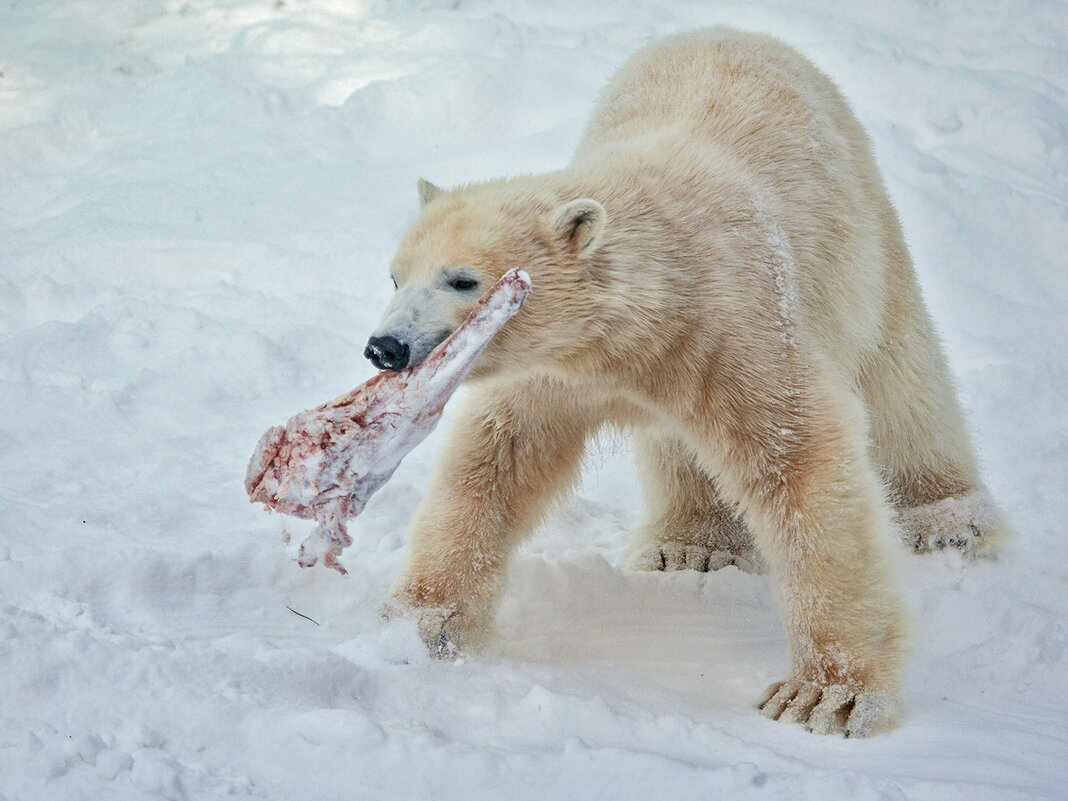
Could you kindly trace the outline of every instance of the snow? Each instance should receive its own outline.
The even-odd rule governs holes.
[[[1068,459],[1068,277],[1068,29],[1061,4],[1036,0],[901,0],[827,5],[816,0],[642,2],[313,0],[6,0],[0,9],[0,703],[0,799],[387,799],[1063,799],[1068,778],[1068,564],[1063,557]],[[453,663],[428,658],[411,622],[382,620],[378,609],[403,561],[406,529],[449,421],[410,455],[353,526],[348,577],[298,567],[280,539],[281,521],[248,504],[241,484],[248,455],[266,426],[356,385],[373,374],[361,347],[392,293],[387,261],[417,206],[416,177],[444,184],[560,167],[568,160],[599,88],[632,51],[658,36],[719,22],[774,34],[797,46],[837,81],[869,131],[952,361],[993,493],[1019,532],[997,560],[968,564],[952,553],[900,556],[917,637],[905,688],[910,713],[902,729],[864,742],[818,737],[762,719],[751,707],[767,684],[786,675],[786,641],[767,579],[726,568],[716,573],[630,574],[618,569],[626,535],[641,515],[626,443],[608,438],[590,459],[583,485],[519,554],[499,613],[499,637],[487,653]]]
[[[762,199],[754,198],[754,217],[764,233],[770,256],[767,266],[772,273],[779,298],[779,318],[776,325],[781,328],[781,339],[786,353],[796,352],[796,341],[794,337],[794,328],[797,317],[798,304],[796,274],[797,268],[788,236],[777,221],[768,216],[766,206]]]

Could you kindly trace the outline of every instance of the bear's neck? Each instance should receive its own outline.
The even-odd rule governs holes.
[[[598,201],[606,208],[608,223],[593,253],[581,260],[578,274],[584,302],[575,305],[562,301],[580,329],[574,340],[582,346],[570,349],[564,369],[576,377],[615,382],[623,393],[637,395],[655,404],[664,370],[698,370],[707,376],[713,365],[706,364],[719,334],[714,327],[715,314],[708,282],[716,280],[711,271],[724,244],[709,225],[709,193],[692,191],[698,176],[678,174],[671,164],[648,159],[634,161],[621,152],[618,158],[608,158],[551,174],[554,194],[562,203],[585,196]]]

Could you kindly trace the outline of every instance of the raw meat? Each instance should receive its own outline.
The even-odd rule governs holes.
[[[371,496],[388,481],[404,456],[433,430],[448,399],[459,386],[488,342],[522,305],[531,287],[527,272],[517,268],[508,272],[487,292],[463,324],[416,367],[402,372],[382,372],[352,391],[314,409],[293,416],[284,426],[271,427],[259,441],[248,466],[245,485],[251,502],[262,502],[271,510],[318,521],[316,527],[299,548],[298,563],[303,567],[313,566],[320,558],[325,565],[346,573],[337,556],[351,543],[344,521],[360,514]]]

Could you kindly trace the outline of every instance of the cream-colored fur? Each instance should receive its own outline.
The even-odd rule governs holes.
[[[631,565],[651,569],[766,568],[777,585],[792,654],[791,676],[771,688],[760,706],[767,717],[806,722],[810,730],[863,735],[885,730],[898,719],[905,624],[892,570],[892,546],[904,521],[908,539],[920,550],[945,542],[969,551],[994,540],[1003,527],[991,502],[956,505],[952,520],[937,512],[947,498],[984,496],[946,362],[923,303],[895,215],[876,170],[865,135],[832,83],[799,55],[772,39],[720,29],[667,38],[639,52],[607,87],[570,167],[561,171],[442,190],[421,181],[422,211],[402,242],[392,267],[399,290],[377,333],[425,338],[458,325],[481,293],[450,284],[458,270],[473,270],[483,289],[510,267],[523,266],[534,282],[526,307],[503,329],[481,358],[427,494],[412,525],[407,566],[394,591],[394,607],[415,615],[430,647],[443,653],[475,643],[489,631],[508,559],[548,507],[576,479],[586,441],[606,422],[634,429],[650,516],[635,535]]]

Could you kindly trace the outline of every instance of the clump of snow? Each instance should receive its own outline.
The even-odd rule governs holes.
[[[0,9],[0,677],[0,797],[7,799],[436,798],[793,799],[1061,799],[1068,761],[1068,602],[1062,528],[1068,516],[1068,398],[1064,201],[1068,193],[1068,48],[1058,4],[880,1],[654,2],[290,0],[19,0]],[[625,447],[606,442],[576,493],[526,546],[512,567],[490,653],[455,665],[429,658],[411,622],[382,620],[378,609],[403,561],[406,526],[427,482],[442,430],[432,433],[367,505],[356,528],[348,582],[328,571],[300,571],[276,545],[276,527],[246,501],[241,482],[249,447],[267,425],[373,375],[360,353],[391,292],[386,264],[417,207],[417,176],[445,185],[566,164],[599,89],[631,52],[656,37],[716,23],[780,35],[836,80],[870,133],[934,317],[944,334],[992,492],[1017,532],[996,560],[965,563],[952,551],[902,558],[918,631],[904,691],[909,706],[903,728],[866,742],[821,738],[763,719],[752,707],[764,687],[787,672],[786,641],[765,579],[736,571],[629,574],[619,571],[626,531],[641,519]]]
[[[777,321],[784,348],[789,356],[796,357],[797,347],[795,337],[795,330],[799,305],[797,295],[796,264],[788,236],[779,223],[768,215],[766,205],[760,197],[753,197],[753,216],[764,236],[764,241],[768,254],[766,267],[771,272],[778,298],[779,317]]]

